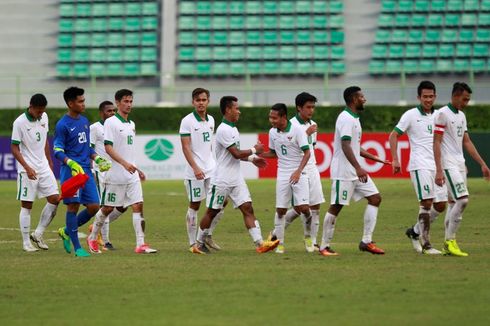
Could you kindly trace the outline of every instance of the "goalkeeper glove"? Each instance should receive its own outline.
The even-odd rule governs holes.
[[[97,165],[98,165],[100,172],[104,172],[109,170],[110,169],[112,165],[110,161],[108,161],[100,156],[98,155],[97,155],[94,160]]]
[[[72,176],[74,176],[80,173],[84,174],[84,170],[83,169],[77,162],[70,159],[68,159],[66,163],[70,168],[71,170]]]

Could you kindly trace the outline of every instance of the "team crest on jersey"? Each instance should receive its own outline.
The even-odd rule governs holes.
[[[288,136],[287,138],[290,142],[293,138],[292,136]]]
[[[44,122],[43,124],[42,122],[41,127],[45,128],[45,126],[46,126]]]
[[[84,128],[87,129],[88,129],[87,125],[84,125]]]

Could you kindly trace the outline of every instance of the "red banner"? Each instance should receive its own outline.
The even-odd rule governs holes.
[[[404,135],[399,138],[398,145],[398,155],[402,165],[402,174],[393,175],[391,165],[387,165],[362,158],[360,163],[363,168],[368,172],[371,177],[409,178],[409,174],[407,170],[409,159],[409,143],[407,135]],[[330,177],[330,165],[333,154],[333,145],[334,133],[320,133],[318,136],[315,152],[318,168],[322,178]],[[382,159],[387,159],[391,161],[391,156],[388,139],[390,133],[363,133],[362,138],[361,146],[366,150]],[[268,160],[268,166],[264,169],[259,169],[259,178],[275,178],[277,171],[277,160]],[[262,133],[258,135],[260,142],[262,142],[268,150],[268,134]]]

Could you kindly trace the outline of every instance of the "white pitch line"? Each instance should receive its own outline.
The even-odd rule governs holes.
[[[0,231],[11,231],[20,232],[20,229],[18,228],[6,228],[0,227]],[[78,237],[81,239],[87,238],[87,234],[86,234],[82,232],[78,232]],[[47,239],[44,241],[56,241],[59,239],[52,239],[54,240]],[[46,231],[49,232],[54,233],[58,233],[58,231],[54,230],[50,231]],[[11,243],[9,242],[0,242],[1,243]]]

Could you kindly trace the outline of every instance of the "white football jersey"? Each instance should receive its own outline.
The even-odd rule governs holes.
[[[184,117],[181,122],[179,131],[180,137],[190,137],[191,143],[191,152],[196,163],[201,169],[207,178],[211,176],[216,164],[214,156],[212,152],[212,144],[213,140],[215,123],[213,117],[207,114],[204,122],[195,110]],[[186,160],[185,177],[186,180],[195,180],[196,178],[192,169]]]
[[[461,171],[465,171],[465,161],[463,153],[463,137],[465,132],[467,132],[467,124],[464,112],[455,108],[450,104],[449,104],[436,111],[434,120],[435,122],[435,133],[442,134],[441,155],[442,165],[443,169],[457,169]]]
[[[222,123],[218,126],[215,137],[216,143],[216,165],[217,167],[214,171],[211,181],[212,185],[218,185],[228,187],[238,186],[244,182],[240,166],[240,160],[233,157],[228,148],[235,146],[240,150],[240,142],[238,129],[237,129],[235,124],[224,119],[223,119]]]
[[[111,144],[115,152],[119,154],[125,161],[134,165],[136,164],[135,155],[135,126],[134,122],[128,119],[126,122],[117,112],[115,115],[105,120],[104,127],[104,144]],[[136,172],[132,174],[127,171],[122,165],[114,161],[112,161],[112,167],[106,172],[106,183],[115,184],[126,184],[139,181],[139,174]]]
[[[428,170],[435,170],[435,164],[433,152],[433,141],[434,119],[434,115],[430,113],[427,113],[419,106],[406,111],[394,129],[397,133],[401,135],[405,133],[408,134],[410,146],[410,161],[408,167],[409,171],[419,170],[423,169]]]
[[[111,161],[111,159],[108,155],[105,150],[104,141],[104,121],[100,120],[90,125],[90,144],[92,148],[94,148],[95,152],[106,160]],[[94,163],[94,170],[99,171],[98,165]]]
[[[289,179],[292,173],[297,170],[304,156],[304,151],[311,148],[307,138],[307,136],[303,128],[297,126],[288,121],[287,127],[284,131],[280,131],[276,128],[271,128],[269,132],[269,148],[275,152],[278,158],[278,179]]]
[[[14,121],[13,125],[11,141],[12,144],[18,144],[21,154],[28,165],[38,173],[51,169],[50,168],[46,157],[45,150],[49,128],[48,115],[44,112],[39,120],[34,118],[27,111],[21,115]],[[24,168],[21,164],[17,164],[18,172],[25,172]]]
[[[339,115],[336,121],[334,139],[334,151],[332,160],[330,174],[331,172],[331,179],[338,180],[354,180],[358,179],[355,169],[347,159],[342,150],[341,144],[342,140],[350,140],[352,149],[356,158],[359,163],[361,158],[360,153],[360,143],[362,134],[362,130],[358,114],[353,112],[349,108],[345,108]]]
[[[317,132],[316,132],[308,136],[307,137],[310,149],[310,158],[308,162],[308,166],[315,166],[316,168],[316,159],[314,149],[315,144],[316,146],[317,138]],[[312,120],[306,121],[305,121],[297,114],[296,116],[290,119],[290,121],[293,125],[298,126],[306,133],[306,131],[310,126],[315,125],[316,125],[316,122]]]

